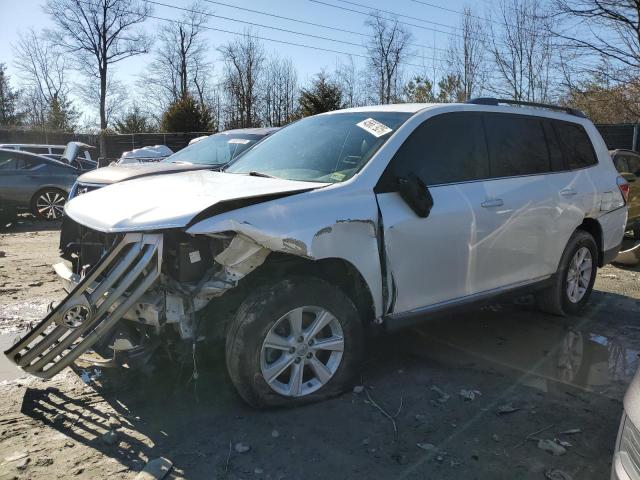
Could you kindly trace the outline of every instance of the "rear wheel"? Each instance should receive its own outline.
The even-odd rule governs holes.
[[[591,294],[596,275],[598,259],[598,252],[596,242],[590,233],[578,229],[570,238],[561,258],[558,270],[555,277],[553,286],[541,292],[537,296],[538,305],[544,311],[557,315],[567,315],[576,314],[583,309]]]
[[[241,305],[228,330],[226,342],[226,361],[229,374],[240,396],[251,405],[257,407],[282,405],[291,406],[325,399],[340,393],[350,386],[361,359],[363,347],[363,328],[356,309],[350,299],[338,288],[322,280],[314,278],[293,277],[252,292]]]
[[[38,192],[32,199],[31,208],[33,214],[39,218],[45,220],[57,220],[62,218],[67,197],[67,194],[61,190],[53,188],[47,188]]]

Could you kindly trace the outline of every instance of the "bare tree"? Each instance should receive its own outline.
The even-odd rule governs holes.
[[[608,64],[607,75],[615,81],[636,83],[639,74],[640,64],[640,2],[633,0],[553,0],[560,17],[570,21],[559,25],[555,28],[554,33],[568,42],[570,47],[587,56],[597,56]],[[592,71],[593,75],[600,73]]]
[[[108,126],[106,106],[108,90],[109,66],[133,56],[149,52],[149,41],[145,33],[135,28],[145,21],[150,12],[149,3],[133,0],[47,0],[45,10],[53,19],[56,29],[53,33],[58,44],[68,51],[73,53],[80,63],[80,69],[99,80],[99,96],[100,128],[104,131]],[[105,152],[106,143],[101,135],[101,153]]]
[[[258,111],[259,95],[258,88],[263,70],[265,59],[264,49],[259,40],[252,35],[248,30],[241,39],[229,42],[218,49],[225,65],[223,83],[227,99],[227,127],[256,127],[259,123]]]
[[[196,1],[191,6],[186,8],[181,18],[175,22],[162,25],[156,40],[158,47],[155,52],[154,59],[150,66],[147,74],[143,75],[141,83],[150,96],[155,97],[158,109],[162,111],[171,103],[190,95],[198,99],[202,105],[206,96],[207,83],[206,79],[210,76],[212,65],[206,60],[207,46],[203,35],[206,27],[208,10]]]
[[[298,95],[297,74],[295,67],[290,59],[284,59],[274,56],[267,61],[262,82],[263,84],[263,97],[264,123],[269,126],[282,126],[288,123],[293,119],[296,112],[296,103]]]
[[[499,30],[491,25],[491,52],[500,82],[491,87],[497,94],[509,96],[516,100],[535,101],[547,101],[550,91],[550,79],[553,51],[550,17],[544,15],[541,0],[501,0],[498,9],[498,22],[501,26]]]
[[[349,56],[349,60],[344,63],[338,63],[335,70],[334,75],[335,81],[339,86],[343,94],[342,100],[345,107],[354,107],[364,105],[365,102],[363,98],[362,91],[363,85],[354,61],[353,57]]]
[[[446,53],[447,75],[459,79],[459,83],[462,93],[460,100],[467,100],[481,93],[487,76],[487,67],[486,56],[487,51],[485,39],[486,35],[485,27],[478,17],[473,14],[470,8],[465,8],[462,14],[460,24],[460,34],[452,37]]]
[[[127,107],[127,102],[129,98],[127,91],[127,87],[120,81],[114,78],[113,72],[109,72],[106,83],[106,92],[104,100],[104,111],[99,113],[104,115],[107,125],[111,125],[114,119],[123,115]],[[89,105],[98,105],[101,100],[101,91],[99,79],[91,78],[83,83],[76,85],[76,90],[80,98]]]
[[[69,66],[66,56],[61,52],[59,47],[46,38],[37,34],[33,29],[24,34],[20,34],[18,42],[13,46],[15,60],[14,63],[17,68],[30,96],[39,97],[31,102],[34,106],[38,103],[45,111],[40,114],[46,117],[46,110],[54,104],[63,104],[68,101],[69,85],[67,77]]]
[[[387,104],[397,100],[400,96],[400,66],[409,53],[408,49],[412,36],[410,32],[395,19],[387,19],[378,12],[373,12],[365,23],[371,31],[372,40],[368,40],[365,45],[369,56],[368,61],[375,79],[378,93],[378,101],[382,104]]]

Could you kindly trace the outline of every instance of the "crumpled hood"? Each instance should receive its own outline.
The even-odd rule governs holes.
[[[303,182],[200,170],[169,175],[151,176],[111,185],[74,198],[65,205],[65,213],[74,221],[93,229],[105,232],[124,232],[153,230],[184,227],[198,214],[209,207],[231,201],[266,196],[265,200],[276,194],[290,194],[309,190],[327,185],[323,183]],[[242,207],[241,202],[231,204],[230,209]]]
[[[171,163],[155,163],[135,164],[113,165],[89,171],[78,177],[77,181],[81,183],[100,184],[107,185],[139,177],[165,173],[169,173],[185,171],[213,169],[218,167],[214,165]]]

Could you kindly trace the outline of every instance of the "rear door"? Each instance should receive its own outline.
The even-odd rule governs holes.
[[[44,166],[45,161],[17,151],[13,152],[6,152],[0,152],[0,202],[16,207],[28,208],[32,197],[38,185],[38,181],[34,179],[36,172]]]
[[[478,218],[491,233],[478,247],[478,271],[487,279],[482,283],[486,290],[519,285],[538,280],[555,272],[557,266],[555,262],[558,240],[562,235],[557,220],[560,215],[550,182],[554,168],[541,117],[501,113],[486,113],[484,117],[490,161],[492,180],[484,182],[485,198],[478,212]]]

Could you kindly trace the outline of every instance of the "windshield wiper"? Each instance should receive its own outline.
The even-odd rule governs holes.
[[[279,178],[262,172],[256,171],[250,171],[248,174],[248,175],[257,177],[272,178],[274,179]]]
[[[182,161],[173,161],[170,163],[175,164],[179,164],[190,165],[194,164],[192,162]]]

